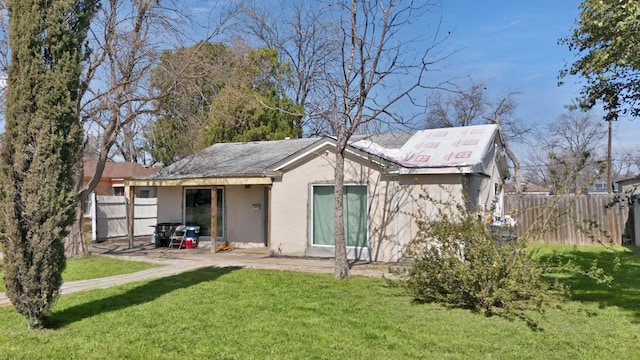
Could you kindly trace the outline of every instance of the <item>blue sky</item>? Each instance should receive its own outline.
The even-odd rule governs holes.
[[[544,0],[534,1],[512,0],[471,1],[455,0],[444,0],[441,7],[444,29],[453,31],[450,38],[451,47],[460,50],[449,59],[445,73],[455,76],[470,75],[473,79],[485,82],[492,96],[499,96],[515,90],[521,94],[516,98],[518,105],[517,115],[521,120],[541,124],[553,121],[565,110],[564,106],[579,94],[579,78],[570,77],[562,87],[557,86],[557,76],[566,63],[570,63],[575,59],[565,46],[557,44],[559,38],[570,35],[571,27],[579,16],[578,4],[582,1],[572,0]],[[638,140],[640,133],[637,120],[622,117],[614,126],[614,149],[630,148],[639,151]],[[601,116],[600,112],[594,111],[595,118]]]
[[[517,115],[519,119],[542,126],[557,119],[559,115],[566,111],[565,107],[578,95],[580,89],[579,78],[570,77],[562,87],[557,86],[559,71],[575,59],[566,47],[558,44],[558,38],[570,35],[571,27],[579,15],[579,0],[484,0],[442,0],[439,8],[429,15],[426,22],[414,24],[416,34],[431,35],[435,21],[442,15],[441,32],[451,31],[445,51],[456,51],[450,57],[438,65],[439,71],[431,76],[439,80],[469,77],[475,81],[485,82],[491,98],[496,98],[515,91],[519,93],[515,100],[518,104]],[[625,148],[640,152],[638,120],[621,118],[614,126],[614,150]],[[191,5],[194,12],[205,13],[213,4],[212,0],[195,0]],[[254,0],[276,5],[282,0]],[[595,110],[594,117],[598,118],[602,115]]]

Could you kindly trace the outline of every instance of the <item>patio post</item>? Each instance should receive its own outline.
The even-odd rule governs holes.
[[[211,224],[210,228],[211,242],[211,252],[214,253],[216,252],[217,244],[217,187],[212,185],[211,192]]]

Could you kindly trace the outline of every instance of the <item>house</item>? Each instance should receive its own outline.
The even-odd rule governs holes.
[[[94,191],[98,195],[124,196],[124,179],[132,177],[143,177],[151,175],[157,172],[157,168],[146,167],[137,163],[131,162],[117,162],[107,161],[101,178]],[[96,171],[97,161],[84,161],[83,186],[89,183]],[[151,187],[142,187],[136,190],[136,196],[146,198],[155,197],[155,188]]]
[[[632,178],[621,180],[616,182],[619,192],[620,197],[626,200],[627,210],[627,220],[625,224],[623,239],[623,243],[632,243],[640,247],[640,175]]]
[[[626,196],[633,196],[640,197],[640,175],[635,177],[621,180],[616,182],[615,184],[621,195]]]
[[[238,247],[266,247],[273,255],[333,257],[333,192],[336,140],[329,137],[272,141],[217,144],[175,163],[148,177],[125,179],[126,193],[135,203],[135,188],[156,186],[158,203],[157,222],[180,222],[200,225],[203,235],[231,243]],[[345,152],[345,233],[349,258],[376,261],[399,261],[404,245],[414,237],[416,229],[412,214],[427,203],[421,194],[427,193],[429,197],[464,202],[482,212],[493,208],[501,215],[502,201],[501,185],[506,168],[502,139],[496,125],[474,126],[354,137]]]

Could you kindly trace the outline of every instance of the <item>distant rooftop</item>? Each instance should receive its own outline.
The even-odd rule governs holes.
[[[135,177],[145,177],[155,173],[159,170],[155,168],[146,167],[140,164],[132,162],[115,162],[107,161],[101,178],[106,178],[119,179]],[[84,177],[92,177],[96,170],[97,161],[84,161]]]

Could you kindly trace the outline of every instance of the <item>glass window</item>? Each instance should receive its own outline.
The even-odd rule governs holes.
[[[347,246],[366,246],[367,242],[366,234],[367,228],[367,187],[360,185],[347,185],[344,189],[343,201],[344,215],[345,239]],[[313,186],[313,210],[312,229],[313,245],[334,245],[334,186]]]
[[[185,189],[185,224],[190,225],[197,225],[201,227],[200,235],[207,236],[211,236],[210,230],[211,224],[211,188],[201,188],[199,189]],[[224,216],[223,207],[224,201],[223,197],[224,193],[222,188],[217,188],[217,238],[223,238],[224,230]]]

